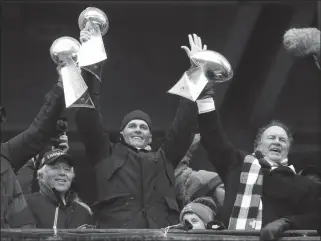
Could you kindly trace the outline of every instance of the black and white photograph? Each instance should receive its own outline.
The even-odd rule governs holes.
[[[280,240],[321,241],[321,63],[320,56],[321,0],[298,1],[188,0],[102,0],[98,1],[36,0],[2,0],[0,4],[1,14],[0,68],[1,172],[1,240],[113,240],[143,241],[180,240],[275,241]]]

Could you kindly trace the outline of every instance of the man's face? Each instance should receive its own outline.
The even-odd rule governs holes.
[[[55,188],[58,192],[62,192],[64,193],[68,191],[71,185],[72,179],[73,181],[74,175],[73,168],[64,160],[58,160],[52,164],[48,164],[45,169],[44,173],[43,178],[44,183],[48,185],[51,188]]]
[[[144,120],[134,119],[136,120],[131,120],[125,127],[121,133],[123,136],[126,143],[134,147],[139,148],[144,148],[149,144],[150,144],[152,140],[152,136],[148,125]]]
[[[193,213],[188,213],[184,214],[183,218],[184,222],[185,220],[189,222],[191,225],[192,223],[193,229],[206,229],[204,222],[195,214]]]
[[[290,144],[288,136],[284,129],[278,126],[271,126],[263,132],[260,143],[259,144],[257,150],[261,151],[263,155],[273,162],[279,164],[283,159],[287,158],[287,157],[289,150]]]

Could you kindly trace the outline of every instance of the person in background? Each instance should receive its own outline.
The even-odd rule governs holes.
[[[69,149],[67,132],[68,130],[68,123],[66,118],[60,117],[57,123],[56,128],[56,132],[53,138],[51,138],[47,146],[38,154],[34,157],[29,160],[17,173],[17,178],[24,194],[29,194],[40,191],[39,190],[37,175],[37,171],[39,168],[42,159],[45,153],[50,150],[54,150],[59,149],[65,151],[66,153]]]
[[[55,230],[60,229],[83,228],[93,228],[94,222],[91,210],[88,205],[81,201],[73,188],[73,181],[75,177],[74,162],[70,156],[62,150],[57,149],[46,153],[45,152],[42,162],[38,171],[37,170],[40,191],[32,194],[26,195],[26,199],[31,212],[36,222],[37,228],[52,228]]]
[[[207,229],[208,224],[213,221],[214,221],[217,209],[216,205],[210,197],[201,197],[203,198],[198,198],[196,199],[184,206],[180,213],[180,222],[187,222],[191,224],[192,225],[192,229]]]
[[[26,201],[16,176],[15,174],[26,162],[26,161],[35,156],[44,149],[45,145],[53,134],[55,130],[56,123],[64,108],[63,88],[62,85],[61,78],[59,78],[58,82],[45,97],[44,103],[34,120],[27,130],[12,138],[6,142],[1,143],[1,228],[27,228],[34,227],[34,221],[29,209],[28,209]],[[1,108],[1,121],[5,121],[5,110],[3,106]]]
[[[182,209],[186,205],[192,201],[197,198],[204,197],[211,197],[214,203],[219,210],[223,205],[225,193],[224,185],[217,173],[204,170],[195,171],[190,168],[190,162],[195,152],[200,144],[200,135],[198,132],[194,137],[193,141],[186,154],[180,162],[176,168],[174,172],[175,180],[175,185],[179,191],[178,197],[177,197]]]

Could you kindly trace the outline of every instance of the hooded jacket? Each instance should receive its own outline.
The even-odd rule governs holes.
[[[35,193],[25,196],[30,210],[36,222],[37,227],[40,228],[50,229],[55,227],[58,229],[74,229],[84,225],[93,225],[94,223],[92,213],[90,208],[84,203],[79,199],[78,194],[71,189],[66,193],[66,203],[64,204],[59,196],[58,192],[51,188],[43,182],[39,181],[40,192]]]

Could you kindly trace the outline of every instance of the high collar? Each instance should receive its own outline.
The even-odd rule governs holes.
[[[70,188],[65,195],[66,195],[65,198],[66,204],[64,204],[60,197],[60,193],[53,188],[51,188],[46,184],[42,181],[39,181],[39,183],[40,193],[41,193],[50,199],[55,204],[63,207],[64,206],[68,206],[74,201],[75,201],[78,196],[76,192],[75,192]]]

